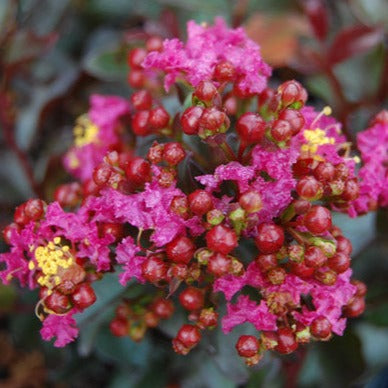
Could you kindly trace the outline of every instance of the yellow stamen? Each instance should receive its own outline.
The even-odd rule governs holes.
[[[37,266],[41,273],[37,280],[39,285],[49,288],[52,288],[61,283],[61,278],[57,275],[59,269],[67,269],[74,263],[73,257],[69,255],[69,246],[63,246],[58,245],[61,241],[60,237],[55,237],[53,242],[49,242],[46,246],[40,246],[35,249],[35,256],[36,264],[30,260],[29,269],[32,270]]]
[[[99,130],[97,126],[91,122],[87,115],[82,115],[77,119],[76,124],[73,130],[74,136],[75,137],[74,142],[75,146],[80,147],[91,143],[95,143],[98,141],[98,137],[97,137]],[[80,163],[76,157],[74,160],[70,159],[70,163],[76,163],[74,164]]]

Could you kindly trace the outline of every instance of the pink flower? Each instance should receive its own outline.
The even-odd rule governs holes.
[[[273,331],[277,329],[276,322],[277,316],[269,312],[268,307],[263,299],[258,305],[255,301],[250,300],[248,296],[240,295],[236,304],[227,303],[227,315],[224,316],[222,320],[222,329],[224,333],[228,333],[236,326],[248,322],[254,325],[257,330]]]
[[[43,326],[40,331],[41,335],[44,340],[48,341],[55,337],[56,337],[54,344],[55,347],[64,347],[69,343],[75,340],[78,335],[79,330],[76,326],[76,322],[72,315],[75,312],[70,312],[65,315],[57,315],[51,314],[46,317],[43,322]]]
[[[117,246],[116,251],[116,259],[118,263],[123,265],[124,272],[120,274],[120,282],[123,286],[133,277],[142,283],[146,281],[142,276],[142,270],[141,266],[146,259],[146,256],[140,256],[136,254],[140,251],[138,246],[134,243],[133,237],[127,237]]]
[[[74,176],[82,181],[85,181],[91,178],[93,170],[103,159],[110,147],[119,141],[118,131],[121,117],[129,113],[129,103],[124,99],[120,97],[114,96],[92,95],[90,99],[90,108],[87,116],[81,116],[78,120],[74,130],[75,134],[75,146],[70,149],[66,154],[63,160],[65,168]]]
[[[262,61],[259,47],[248,38],[242,28],[229,29],[222,18],[216,18],[214,26],[199,25],[192,21],[187,24],[188,38],[185,45],[177,39],[165,40],[162,52],[150,52],[142,64],[147,69],[159,69],[166,73],[165,82],[165,87],[167,91],[175,81],[177,77],[181,76],[194,86],[198,85],[200,81],[211,79],[216,65],[223,61],[229,61],[235,68],[240,88],[251,93],[259,93],[266,87],[267,79],[271,73],[270,67]]]
[[[240,276],[232,275],[226,275],[217,279],[214,283],[213,288],[213,292],[223,292],[227,300],[230,301],[234,295],[244,287],[244,286],[249,285],[258,289],[264,286],[266,283],[258,267],[255,262],[251,262],[248,267],[244,274]]]
[[[224,181],[229,180],[235,181],[238,185],[240,192],[246,191],[249,187],[249,181],[255,176],[255,171],[253,167],[249,166],[243,166],[237,162],[231,162],[225,165],[221,165],[216,168],[213,174],[204,175],[196,177],[195,179],[205,186],[207,190],[212,191],[216,191],[221,183]]]
[[[354,295],[357,288],[350,283],[350,277],[352,272],[350,269],[339,275],[336,284],[332,286],[326,286],[316,281],[311,281],[312,288],[310,292],[315,310],[311,311],[304,306],[301,313],[296,312],[292,313],[297,320],[306,325],[310,325],[314,319],[320,316],[326,317],[332,325],[333,332],[338,335],[342,335],[346,324],[346,319],[342,317],[342,309],[350,300]]]
[[[141,230],[153,230],[150,240],[158,246],[163,246],[174,239],[178,234],[184,234],[187,227],[196,236],[204,231],[197,216],[186,221],[170,209],[171,202],[174,197],[183,195],[181,190],[173,187],[163,188],[155,182],[146,184],[144,191],[134,194],[127,195],[113,189],[107,189],[102,192],[102,198],[89,204],[90,207],[94,205],[101,209],[105,209],[109,216],[113,215],[116,222],[127,222]]]
[[[257,214],[262,221],[270,221],[281,213],[289,204],[292,201],[291,192],[295,188],[296,182],[293,177],[292,166],[296,161],[300,151],[294,146],[284,149],[273,148],[272,149],[258,145],[253,149],[252,156],[252,164],[256,171],[256,179],[251,186],[260,193],[263,205],[263,209]],[[264,172],[269,178],[261,176]]]
[[[388,169],[387,165],[388,161],[388,122],[384,121],[377,121],[371,127],[364,131],[359,133],[357,137],[358,147],[361,153],[363,164],[359,172],[360,184],[360,197],[354,201],[352,205],[355,213],[368,213],[370,204],[377,204],[384,207],[388,205]]]

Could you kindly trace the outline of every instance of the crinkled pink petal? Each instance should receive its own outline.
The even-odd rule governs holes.
[[[140,256],[136,254],[140,251],[138,247],[134,242],[133,237],[127,237],[116,247],[116,259],[118,263],[123,265],[124,272],[120,274],[120,283],[124,286],[131,278],[135,278],[142,283],[146,282],[142,275],[142,265],[146,258],[145,256]]]
[[[56,337],[54,344],[55,347],[64,347],[69,343],[74,341],[78,335],[79,330],[76,326],[76,322],[72,315],[74,314],[71,312],[65,315],[57,315],[51,314],[46,317],[43,322],[43,326],[40,331],[41,335],[44,340],[48,341],[55,337]]]
[[[188,32],[188,37],[185,45],[177,39],[164,40],[162,52],[152,52],[148,54],[143,63],[144,69],[155,69],[163,71],[166,75],[165,80],[165,87],[167,91],[175,81],[177,77],[182,77],[195,87],[203,80],[211,79],[215,67],[219,62],[227,60],[234,65],[240,86],[243,90],[252,93],[259,93],[266,87],[267,79],[271,73],[270,67],[262,61],[259,47],[247,37],[243,29],[229,29],[222,18],[216,18],[214,26],[199,25],[192,21],[188,22],[187,28]]]
[[[205,186],[207,190],[212,191],[216,190],[223,181],[231,180],[236,182],[238,184],[240,192],[246,191],[249,187],[249,181],[255,176],[255,171],[253,167],[249,166],[243,166],[237,162],[231,162],[225,165],[221,165],[217,167],[212,175],[210,174],[196,177],[195,179]]]
[[[277,316],[269,312],[268,307],[263,299],[258,305],[255,301],[250,300],[248,296],[240,295],[236,304],[227,303],[227,315],[222,318],[222,329],[224,333],[228,333],[236,326],[248,322],[254,325],[257,330],[273,331],[277,329],[276,322]]]
[[[253,262],[248,265],[247,269],[244,274],[240,276],[232,275],[226,275],[217,279],[214,283],[213,288],[213,292],[223,292],[227,300],[230,301],[235,294],[239,291],[245,286],[248,285],[259,289],[265,285],[266,283],[260,270],[255,262]]]

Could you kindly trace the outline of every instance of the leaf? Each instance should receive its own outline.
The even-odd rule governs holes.
[[[327,58],[328,64],[335,65],[344,61],[356,55],[358,55],[368,51],[383,41],[383,30],[380,28],[372,28],[367,26],[357,25],[342,30],[337,34],[328,51]]]
[[[376,213],[372,212],[362,216],[354,219],[350,219],[347,215],[338,213],[334,214],[333,223],[341,228],[345,236],[351,240],[353,247],[353,251],[352,256],[355,256],[375,238],[376,232],[375,224],[376,220]]]
[[[124,50],[122,45],[123,39],[119,33],[113,30],[101,29],[94,34],[89,42],[85,57],[82,62],[83,68],[90,74],[104,81],[121,81],[125,80],[128,72],[128,68],[126,60],[126,50]]]
[[[367,364],[371,367],[381,366],[386,365],[388,358],[388,328],[379,328],[373,325],[365,323],[361,323],[356,327],[356,331],[358,334],[362,344],[362,351]]]
[[[328,14],[327,9],[323,0],[308,0],[303,3],[304,9],[309,19],[311,25],[313,29],[315,35],[319,40],[324,41],[327,35],[328,29]]]
[[[254,13],[248,20],[245,26],[248,36],[259,44],[261,48],[261,53],[264,60],[274,67],[279,67],[284,66],[291,62],[295,56],[299,45],[298,40],[299,36],[308,36],[310,30],[306,20],[302,16],[291,13],[285,13],[277,15],[263,14]]]
[[[128,337],[116,337],[111,334],[107,326],[103,330],[100,331],[96,339],[96,352],[104,359],[115,363],[124,367],[134,366],[139,368],[146,367],[152,352],[152,348],[148,335],[141,342],[137,343],[133,341]]]

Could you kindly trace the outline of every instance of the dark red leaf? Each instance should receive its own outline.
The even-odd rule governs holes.
[[[353,26],[339,32],[336,36],[331,46],[328,51],[328,64],[334,65],[344,61],[355,55],[361,54],[368,51],[382,41],[383,35],[383,30],[379,28],[373,28],[365,26]]]
[[[326,39],[327,34],[328,30],[328,14],[326,5],[324,0],[306,0],[303,4],[305,12],[308,17],[314,33],[317,38],[322,41]]]

